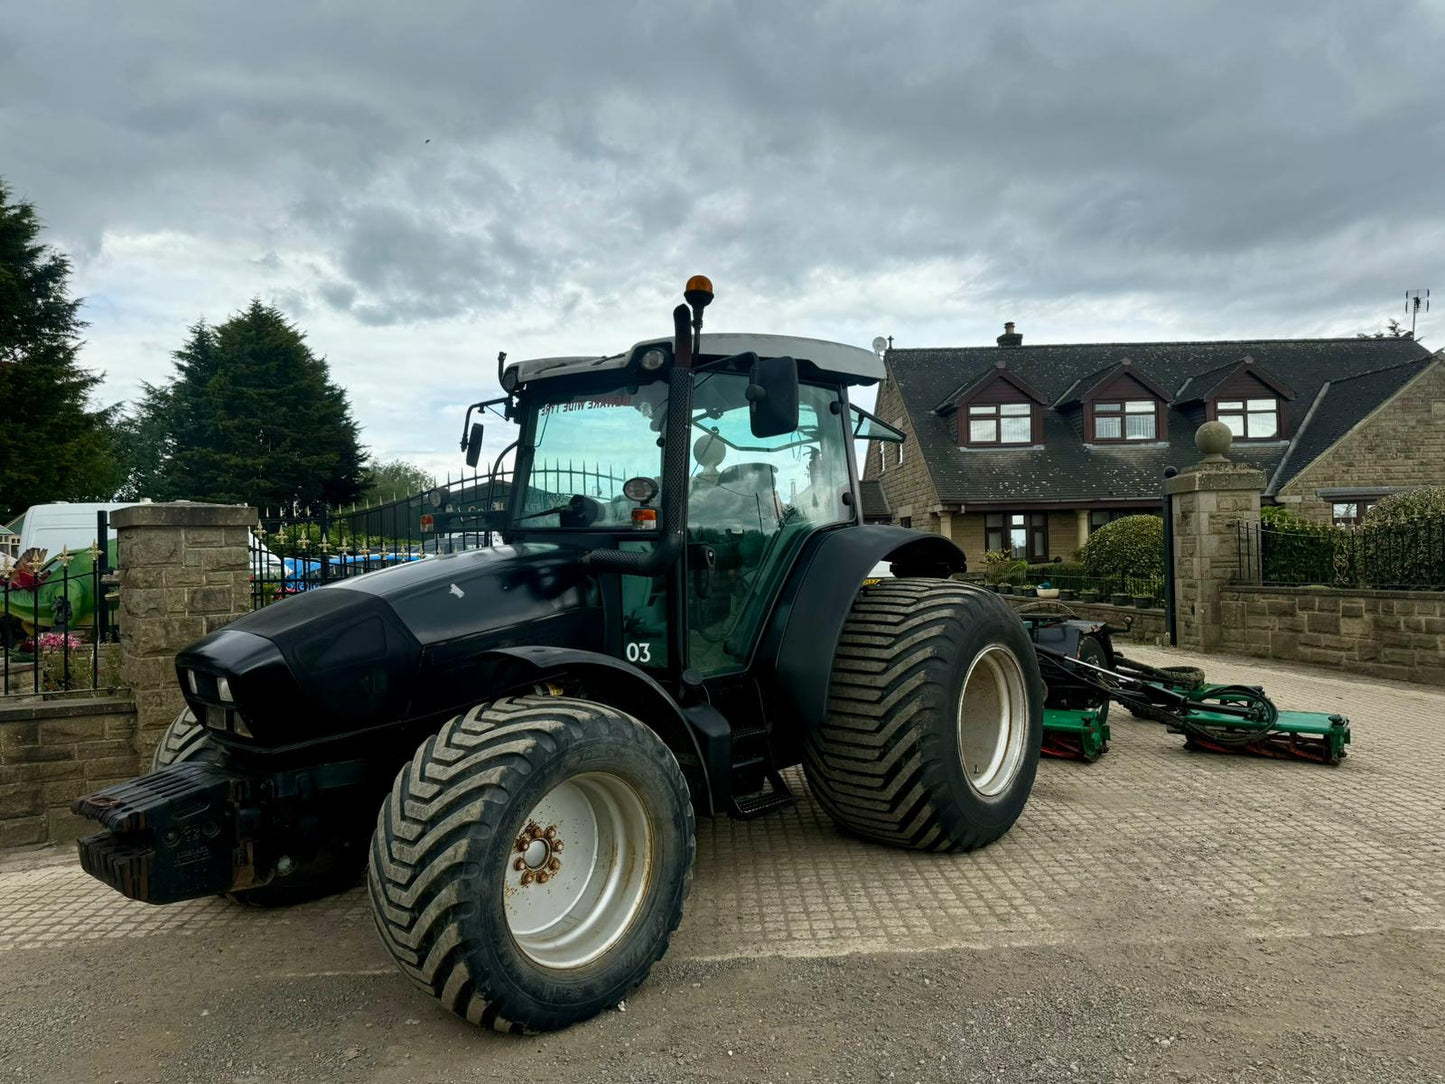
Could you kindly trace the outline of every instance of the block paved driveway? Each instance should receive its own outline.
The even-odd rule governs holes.
[[[1178,941],[1236,943],[1255,939],[1438,932],[1445,924],[1445,691],[1362,680],[1325,671],[1233,658],[1207,661],[1210,680],[1262,684],[1281,707],[1343,712],[1352,718],[1355,742],[1339,768],[1186,751],[1181,738],[1115,708],[1112,749],[1095,765],[1045,760],[1023,818],[1002,841],[972,855],[944,856],[904,853],[841,836],[793,778],[802,798],[792,810],[753,822],[700,822],[694,891],[667,960],[705,963],[744,957],[827,957],[956,949],[1075,948],[1104,943],[1162,947]],[[392,973],[374,934],[362,889],[298,908],[265,912],[216,899],[158,908],[125,900],[86,877],[66,855],[20,855],[0,863],[0,987],[17,982],[51,959],[91,959],[120,970],[134,957],[134,983],[151,984],[159,945],[186,969],[219,969],[217,981],[231,990],[254,980],[257,957],[231,951],[236,945],[263,946],[272,977],[356,976],[395,986],[398,1003],[419,1018],[436,1010]],[[1139,648],[1130,653],[1154,665],[1181,661],[1169,652]]]

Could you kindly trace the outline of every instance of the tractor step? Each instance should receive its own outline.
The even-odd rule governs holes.
[[[736,819],[749,820],[760,817],[793,804],[796,799],[779,773],[773,769],[766,774],[764,786],[760,790],[748,794],[734,795],[730,800],[728,813]]]
[[[1100,719],[1100,710],[1050,708],[1044,708],[1042,755],[1091,762],[1097,760],[1107,749],[1111,734],[1106,720]]]

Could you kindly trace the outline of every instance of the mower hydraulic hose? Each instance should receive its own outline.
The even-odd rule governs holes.
[[[689,443],[693,408],[692,339],[687,306],[678,306],[674,311],[674,364],[668,376],[669,387],[663,459],[662,514],[662,535],[648,552],[638,552],[609,548],[592,550],[583,557],[583,563],[594,571],[646,576],[652,576],[672,566],[684,552],[686,523],[685,516],[689,470]]]

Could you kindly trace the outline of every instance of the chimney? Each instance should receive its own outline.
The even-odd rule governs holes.
[[[1017,347],[1021,345],[1022,341],[1022,335],[1015,332],[1015,325],[1013,321],[1007,321],[1004,326],[1004,334],[997,337],[996,341],[998,346],[1002,348],[1009,347]]]

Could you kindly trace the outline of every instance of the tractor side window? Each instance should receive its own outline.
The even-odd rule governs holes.
[[[771,600],[800,543],[817,528],[854,518],[844,496],[850,492],[846,447],[847,433],[836,390],[804,384],[799,389],[799,428],[791,433],[764,439],[752,437],[745,391],[749,379],[741,374],[717,373],[699,375],[695,393],[693,467],[689,493],[689,588],[690,664],[708,676],[742,669],[750,655]],[[713,553],[713,569],[705,568],[705,551]]]

